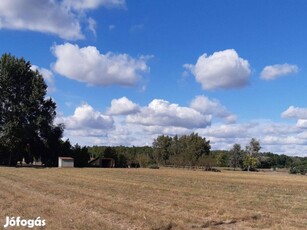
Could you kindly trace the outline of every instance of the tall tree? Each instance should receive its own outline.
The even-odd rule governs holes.
[[[50,163],[50,156],[55,154],[56,148],[55,144],[59,144],[63,131],[63,126],[54,126],[53,123],[56,113],[56,105],[54,101],[46,98],[46,91],[47,87],[41,74],[37,71],[31,70],[31,64],[22,58],[17,58],[9,54],[3,54],[0,60],[0,148],[2,152],[0,154],[1,162],[10,165],[16,165],[17,161],[21,161],[24,157],[30,162],[32,157],[44,159],[50,165],[56,164],[56,160],[53,156]],[[42,154],[47,155],[42,157]]]
[[[183,142],[183,146],[185,157],[186,163],[193,166],[197,165],[199,159],[204,155],[209,155],[210,153],[211,146],[210,145],[210,141],[207,141],[206,138],[203,138],[196,133],[192,132],[190,135],[186,136],[185,135],[180,138],[180,142]]]
[[[230,166],[234,168],[234,170],[238,167],[242,167],[243,161],[243,152],[241,148],[241,145],[239,144],[234,144],[231,150],[230,151]]]
[[[157,162],[162,162],[160,163],[166,164],[170,157],[171,151],[172,139],[171,137],[162,135],[163,136],[158,136],[157,139],[155,139],[153,143],[154,155],[156,159]]]
[[[260,141],[255,139],[256,138],[252,138],[248,146],[246,146],[246,150],[248,155],[244,161],[245,161],[245,165],[247,166],[247,171],[250,171],[250,169],[255,167],[257,163],[257,160],[258,154],[261,148],[260,143]]]

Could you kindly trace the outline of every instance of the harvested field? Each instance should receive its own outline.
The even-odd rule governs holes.
[[[8,168],[2,167],[0,171],[0,212],[1,228],[4,224],[6,216],[15,217],[20,216],[24,219],[34,219],[39,216],[47,221],[45,229],[152,229],[160,230],[181,229],[307,229],[307,177],[299,175],[290,175],[286,173],[266,172],[251,173],[243,172],[223,171],[219,173],[178,169],[95,169],[87,168],[81,169],[73,168],[69,169],[47,168],[42,169],[34,168]]]

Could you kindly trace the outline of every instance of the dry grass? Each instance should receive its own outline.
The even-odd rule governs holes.
[[[187,170],[165,169],[154,170],[148,169],[67,169],[0,168],[0,227],[5,223],[5,216],[20,216],[25,219],[32,219],[39,216],[46,220],[47,225],[46,229],[155,229],[159,230],[178,229],[306,229],[307,223],[307,176],[291,175],[285,173],[261,172],[255,173],[224,171],[220,173]]]

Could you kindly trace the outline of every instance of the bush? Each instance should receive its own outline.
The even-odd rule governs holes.
[[[159,169],[159,166],[156,164],[151,164],[147,166],[149,167],[147,168],[154,169]]]
[[[297,165],[299,166],[294,166],[290,168],[289,173],[292,174],[296,174],[301,173],[299,174],[305,175],[307,172],[307,165]]]

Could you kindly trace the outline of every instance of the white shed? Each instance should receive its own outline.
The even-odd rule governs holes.
[[[74,159],[70,157],[59,157],[58,160],[58,166],[59,168],[66,167],[66,168],[69,167],[74,167]]]

